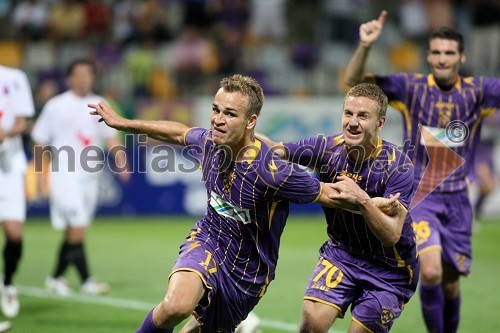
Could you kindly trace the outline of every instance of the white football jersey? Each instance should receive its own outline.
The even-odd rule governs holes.
[[[99,118],[88,114],[91,110],[87,104],[96,104],[104,99],[101,95],[89,94],[82,98],[69,90],[49,100],[44,107],[32,130],[32,138],[36,143],[51,146],[53,164],[51,168],[52,172],[62,172],[93,173],[97,165],[103,165],[103,153],[106,149],[105,144],[106,140],[115,136],[117,132],[103,123],[98,122]]]
[[[35,111],[31,88],[26,74],[21,70],[0,65],[0,127],[3,131],[7,131],[11,130],[15,123],[16,117],[32,117]],[[21,135],[7,138],[0,144],[0,171],[6,171],[17,170],[21,172],[25,172],[27,163],[23,148]]]

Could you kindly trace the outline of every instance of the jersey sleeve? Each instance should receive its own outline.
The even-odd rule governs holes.
[[[374,76],[376,84],[380,87],[387,96],[390,102],[395,100],[404,102],[406,98],[406,91],[408,79],[408,74],[402,73],[383,76],[376,75]]]
[[[496,108],[497,112],[500,108],[500,78],[489,78],[485,77],[482,78],[483,88],[483,102],[481,106],[482,109],[489,108]]]
[[[266,170],[263,177],[270,186],[275,189],[274,196],[275,199],[288,201],[301,204],[313,202],[317,199],[321,191],[320,182],[318,179],[314,178],[303,168],[295,164],[291,163],[276,156],[273,156],[267,163]]]
[[[53,132],[52,128],[56,123],[56,119],[51,119],[52,107],[53,103],[50,101],[46,103],[46,104],[42,110],[41,113],[35,123],[33,128],[31,132],[31,137],[34,142],[38,144],[50,144],[52,137]]]
[[[415,190],[414,187],[414,167],[410,159],[404,154],[400,152],[398,164],[395,168],[390,171],[385,190],[384,197],[388,198],[391,194],[394,195],[400,193],[399,201],[408,209],[413,198]]]
[[[189,156],[193,156],[200,164],[203,158],[203,154],[205,147],[208,143],[209,135],[209,131],[205,129],[201,128],[190,128],[185,134],[186,152]]]
[[[28,79],[25,73],[21,71],[16,71],[13,80],[13,105],[12,110],[14,114],[18,117],[33,117],[35,113],[35,109],[34,104],[31,87],[29,83]]]
[[[289,142],[283,144],[287,154],[287,159],[292,162],[297,163],[301,165],[313,168],[317,165],[324,151],[326,143],[326,139],[321,136],[316,137],[312,137],[301,140],[295,143]]]

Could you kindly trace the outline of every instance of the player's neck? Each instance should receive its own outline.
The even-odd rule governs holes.
[[[434,79],[437,85],[440,89],[444,91],[448,91],[452,89],[456,84],[457,81],[459,77],[457,76],[452,80],[445,81],[439,80],[438,81],[435,77]]]
[[[373,144],[368,147],[357,145],[358,146],[353,146],[347,147],[347,153],[348,159],[356,164],[361,163],[369,159],[375,150],[377,148],[375,144]]]
[[[246,137],[236,144],[230,147],[232,154],[232,160],[236,162],[246,162],[250,161],[254,159],[256,154],[260,149],[255,140],[253,136]]]
[[[82,98],[90,94],[90,91],[83,91],[81,90],[71,89],[71,92],[75,95],[81,98]]]

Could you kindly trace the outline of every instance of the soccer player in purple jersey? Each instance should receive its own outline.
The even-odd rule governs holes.
[[[350,305],[353,320],[347,332],[387,332],[415,291],[418,282],[419,264],[412,226],[407,210],[413,196],[413,166],[409,158],[394,145],[379,138],[378,133],[384,125],[388,101],[381,89],[373,84],[360,84],[351,89],[345,97],[342,119],[342,134],[307,138],[295,143],[283,143],[285,154],[289,160],[316,170],[321,181],[334,183],[333,187],[339,192],[332,197],[336,200],[335,208],[324,207],[329,239],[321,247],[318,263],[311,276],[304,299],[300,332],[326,332],[337,318],[342,318]],[[389,213],[373,205],[373,197],[395,198],[395,194],[399,200],[396,211]],[[268,142],[274,148],[276,143]]]
[[[469,274],[471,255],[472,210],[467,193],[467,175],[474,162],[474,153],[478,143],[483,118],[497,111],[500,105],[500,79],[484,77],[463,77],[459,75],[460,66],[465,60],[463,37],[460,33],[449,27],[438,28],[429,35],[427,57],[431,73],[426,75],[401,73],[384,76],[365,74],[365,66],[371,46],[380,36],[387,13],[383,10],[378,19],[362,24],[359,29],[360,39],[359,44],[346,70],[345,82],[350,86],[361,82],[375,82],[387,94],[391,106],[402,113],[405,145],[414,148],[409,154],[415,166],[415,187],[419,187],[412,205],[417,207],[409,212],[412,218],[421,260],[421,280],[420,295],[424,320],[429,332],[456,332],[459,324],[460,297],[459,276]]]
[[[315,201],[325,205],[333,205],[333,200],[328,197],[335,194],[333,188],[310,176],[304,171],[281,159],[266,145],[254,137],[254,130],[264,99],[262,88],[253,78],[238,75],[223,79],[213,101],[211,116],[211,129],[191,128],[179,122],[130,120],[122,118],[102,102],[96,105],[88,105],[93,109],[92,114],[101,116],[108,126],[128,132],[143,133],[162,141],[187,146],[186,154],[196,159],[200,164],[208,195],[207,214],[194,225],[180,250],[180,254],[171,273],[165,298],[149,314],[137,332],[172,332],[174,327],[193,314],[181,332],[232,332],[264,295],[269,284],[274,279],[281,235],[289,212],[289,203],[307,203]]]

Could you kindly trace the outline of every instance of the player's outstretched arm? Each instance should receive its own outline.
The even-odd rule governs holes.
[[[379,15],[378,19],[370,21],[360,25],[359,34],[360,39],[359,44],[346,69],[344,80],[346,84],[351,87],[357,84],[364,82],[365,78],[365,68],[371,46],[376,42],[381,34],[387,13],[384,9]]]
[[[184,136],[189,129],[189,127],[182,123],[170,121],[156,121],[134,120],[127,119],[120,116],[111,108],[103,102],[96,104],[89,104],[88,106],[93,110],[89,113],[92,115],[100,116],[99,121],[104,121],[109,126],[118,130],[127,132],[145,134],[155,139],[174,144],[185,145]]]

